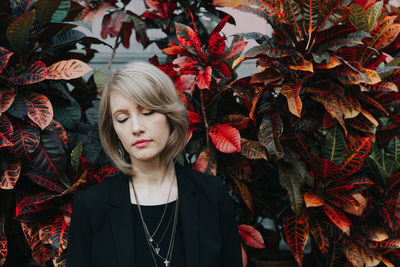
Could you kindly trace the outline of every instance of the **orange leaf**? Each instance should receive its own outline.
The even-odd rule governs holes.
[[[350,234],[350,229],[351,221],[345,216],[346,215],[332,206],[328,204],[325,204],[323,208],[325,213],[336,226],[349,236]]]
[[[325,204],[323,200],[317,195],[309,192],[306,192],[304,195],[304,200],[307,208],[308,207],[314,207],[323,206]]]
[[[48,79],[59,80],[57,79],[62,79],[66,80],[75,79],[81,77],[93,69],[90,66],[83,62],[79,60],[75,59],[70,59],[72,60],[66,60],[60,61],[51,65],[47,70],[48,74]]]
[[[316,68],[321,69],[331,69],[336,67],[342,64],[342,62],[335,56],[330,56],[330,58],[329,63],[325,63],[317,65],[316,64]]]
[[[348,202],[344,202],[342,207],[345,212],[358,216],[361,216],[365,209],[367,205],[367,201],[360,192],[355,194],[352,194],[352,197],[357,201],[359,205],[357,207],[356,205],[352,205]]]
[[[53,108],[48,98],[44,95],[39,94],[32,92],[31,94],[25,97],[26,105],[27,103],[28,112],[27,114],[30,119],[43,130],[52,122],[53,118]]]
[[[314,71],[312,62],[308,61],[304,59],[303,60],[302,65],[296,65],[298,66],[293,65],[289,65],[289,68],[295,70],[306,71],[311,72],[313,73]]]
[[[301,99],[299,95],[300,90],[302,87],[302,83],[300,82],[295,83],[297,84],[285,84],[282,86],[282,90],[280,92],[287,98],[289,110],[291,113],[300,118],[301,116],[302,107],[302,103]]]
[[[19,176],[20,178],[21,166],[21,162],[17,161],[15,162],[9,163],[7,168],[1,178],[0,183],[0,188],[3,189],[14,189],[15,185],[18,180]]]
[[[171,46],[173,47],[168,47],[162,50],[165,54],[171,55],[175,55],[187,53],[187,51],[184,47],[178,46]]]
[[[364,266],[363,262],[364,263],[362,256],[360,252],[361,251],[360,247],[352,242],[347,242],[346,246],[344,246],[344,251],[347,259],[351,262],[353,266],[359,267],[363,267]]]
[[[243,267],[247,267],[247,262],[248,262],[247,258],[247,254],[243,247],[243,246],[241,242],[241,247],[242,259],[242,263]]]
[[[239,232],[239,234],[244,241],[245,241],[246,245],[251,247],[260,249],[266,247],[262,236],[259,231],[252,226],[250,225],[242,224],[238,226]]]
[[[215,125],[209,129],[209,134],[211,138],[212,141],[218,150],[224,153],[232,153],[239,152],[241,151],[240,144],[240,135],[239,131],[235,128],[226,124],[222,124],[224,125]]]
[[[309,228],[308,221],[304,219],[304,212],[303,215],[299,218],[295,216],[286,216],[283,227],[283,231],[286,241],[292,252],[292,253],[300,267],[302,265],[303,253],[309,234]]]
[[[200,153],[193,167],[193,169],[201,172],[209,174],[216,175],[217,169],[216,163],[212,153],[211,149],[207,147]]]
[[[246,184],[240,181],[234,177],[232,177],[232,179],[235,184],[235,185],[239,192],[239,194],[245,204],[251,213],[253,213],[253,203],[252,196]]]
[[[241,138],[241,154],[250,159],[261,159],[268,160],[266,153],[265,147],[262,145],[257,141],[248,140],[243,138]]]
[[[251,76],[250,84],[265,82],[269,82],[276,81],[280,79],[282,79],[282,75],[279,70],[272,66],[267,66],[262,72],[256,73]]]

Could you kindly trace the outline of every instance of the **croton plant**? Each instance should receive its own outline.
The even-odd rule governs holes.
[[[258,216],[269,215],[278,225],[298,265],[302,265],[306,242],[310,240],[315,261],[322,266],[338,265],[373,266],[380,264],[391,266],[399,266],[400,244],[400,154],[399,95],[400,77],[398,52],[400,26],[399,9],[381,1],[256,1],[214,0],[214,5],[232,7],[261,16],[273,29],[272,37],[258,34],[244,34],[236,36],[227,49],[225,37],[219,33],[229,18],[223,18],[205,41],[197,36],[196,28],[176,23],[177,43],[173,42],[162,52],[177,56],[173,63],[160,65],[173,79],[189,112],[192,135],[186,150],[186,160],[195,169],[224,177],[247,210],[242,212],[239,221],[252,224]],[[265,244],[259,233],[248,225],[239,225],[244,247],[264,248]],[[260,71],[248,77],[234,80],[233,69],[247,59],[256,59]],[[278,178],[281,190],[273,200],[265,198],[270,188],[253,187],[261,179],[265,180]],[[260,45],[252,48],[239,57],[246,44],[243,38],[256,37]],[[248,256],[243,251],[244,265]],[[265,160],[273,166],[266,168]]]
[[[145,27],[160,28],[169,36],[158,43],[171,61],[160,65],[156,56],[149,60],[172,78],[190,116],[191,136],[180,162],[194,169],[223,177],[236,203],[244,267],[257,249],[278,251],[269,243],[270,239],[260,224],[260,218],[270,218],[275,224],[276,237],[282,235],[298,265],[302,265],[306,243],[310,243],[313,266],[400,266],[400,119],[399,114],[400,58],[400,10],[386,1],[342,0],[287,0],[277,1],[255,0],[226,0],[200,1],[195,7],[183,1],[145,1],[149,9],[140,16],[126,9],[130,0],[115,1],[111,0],[98,1],[38,0],[27,1],[3,1],[0,7],[0,152],[1,165],[0,196],[3,204],[0,210],[0,265],[6,261],[8,248],[28,244],[31,255],[39,264],[65,265],[65,253],[71,210],[70,201],[75,191],[106,179],[115,173],[99,148],[96,111],[101,80],[96,74],[87,78],[91,69],[86,63],[98,52],[92,48],[92,44],[107,44],[95,38],[87,37],[74,27],[81,26],[89,28],[94,18],[103,17],[102,37],[117,37],[113,52],[120,43],[129,48],[129,37],[134,27],[137,38],[145,47],[148,43]],[[197,16],[205,10],[221,15],[214,7],[231,7],[260,16],[273,28],[272,36],[256,33],[238,34],[228,39],[220,32],[227,22],[234,22],[227,15],[213,29],[205,31]],[[238,79],[234,69],[249,58],[255,60],[260,72]],[[251,37],[259,44],[242,53]],[[18,265],[15,259],[4,263]]]

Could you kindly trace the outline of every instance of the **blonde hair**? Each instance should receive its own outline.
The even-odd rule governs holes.
[[[118,168],[128,175],[134,175],[132,165],[134,162],[128,163],[118,151],[121,146],[119,139],[114,129],[110,105],[110,96],[112,92],[119,92],[138,105],[166,115],[170,128],[170,135],[166,145],[160,155],[161,161],[169,167],[174,160],[184,149],[189,128],[188,115],[184,105],[181,100],[172,81],[165,73],[155,66],[149,63],[143,62],[133,62],[124,66],[113,74],[106,85],[103,91],[99,108],[99,122],[98,124],[101,142],[105,152]]]

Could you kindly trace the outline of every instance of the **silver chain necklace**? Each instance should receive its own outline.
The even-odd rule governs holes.
[[[159,257],[164,260],[164,263],[166,267],[170,266],[175,239],[177,223],[179,206],[179,198],[177,198],[175,204],[173,212],[174,217],[174,221],[170,240],[166,257],[160,256],[160,250],[159,245],[164,237],[168,229],[172,216],[172,214],[170,218],[169,222],[165,231],[160,241],[156,242],[153,238],[155,234],[160,226],[166,210],[165,208],[161,219],[153,235],[151,235],[145,222],[143,216],[140,204],[137,195],[136,191],[133,185],[132,179],[130,179],[130,185],[132,186],[136,202],[140,216],[143,228],[146,236],[146,240],[150,248],[150,250],[155,266],[158,267],[157,263],[154,256],[153,252]],[[172,186],[173,182],[172,182],[166,206],[167,207]],[[156,247],[154,247],[153,242],[156,243]]]

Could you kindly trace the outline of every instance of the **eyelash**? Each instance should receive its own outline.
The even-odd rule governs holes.
[[[143,113],[144,116],[149,116],[153,114],[155,112],[153,111],[149,111],[151,112]],[[116,120],[120,123],[121,123],[125,122],[128,118],[126,118],[122,120]]]

